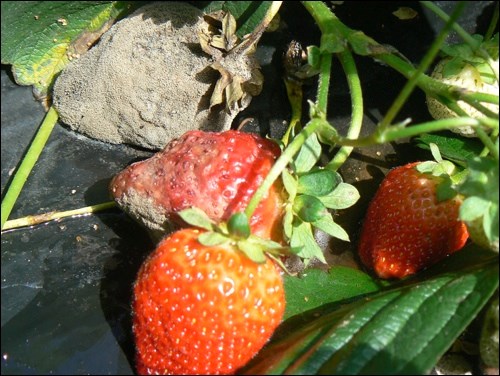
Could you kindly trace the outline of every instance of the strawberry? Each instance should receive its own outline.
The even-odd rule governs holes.
[[[119,206],[140,222],[160,235],[180,225],[185,225],[178,215],[179,211],[192,207],[200,208],[212,219],[218,222],[225,221],[234,213],[244,210],[250,199],[264,179],[281,152],[279,147],[276,143],[253,134],[230,130],[225,132],[216,133],[199,131],[190,131],[167,145],[165,149],[146,160],[132,164],[114,177],[110,185],[111,194]],[[283,184],[278,180],[260,203],[250,221],[251,231],[260,237],[281,241],[282,237],[281,226],[284,209]]]
[[[443,177],[421,172],[418,169],[421,163],[415,162],[391,170],[382,182],[370,204],[364,220],[358,249],[361,260],[365,266],[373,270],[380,278],[403,278],[433,264],[463,247],[468,238],[466,226],[459,218],[459,210],[462,200],[458,195],[439,202],[437,197],[439,185],[445,181]]]
[[[472,93],[483,93],[497,95],[499,90],[498,75],[499,68],[498,47],[498,33],[493,38],[483,42],[481,37],[475,36],[481,40],[481,46],[483,51],[487,51],[492,56],[488,59],[485,59],[484,55],[478,55],[476,50],[472,49],[468,43],[461,43],[443,47],[443,52],[445,55],[436,65],[431,75],[431,77],[443,83],[455,86],[462,91],[468,90]],[[429,112],[434,119],[441,119],[457,117],[458,115],[435,97],[427,95],[427,104]],[[466,115],[475,118],[480,118],[485,116],[484,114],[466,102],[460,100],[456,102],[460,109],[464,111]],[[451,128],[452,131],[466,137],[477,137],[476,130],[468,125],[464,127]],[[498,104],[483,102],[483,106],[494,113],[498,114],[499,108]]]
[[[133,330],[137,349],[136,366],[139,374],[231,374],[247,363],[265,344],[281,321],[285,306],[284,288],[280,272],[275,263],[267,257],[260,263],[254,262],[231,241],[216,245],[202,245],[200,236],[209,234],[206,230],[189,228],[179,230],[163,239],[141,267],[134,288],[133,315]]]

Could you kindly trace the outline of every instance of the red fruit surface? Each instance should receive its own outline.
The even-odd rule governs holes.
[[[468,238],[466,225],[458,219],[461,200],[458,196],[439,203],[436,197],[436,187],[441,183],[441,178],[419,172],[416,168],[418,161],[391,170],[381,184],[370,204],[364,220],[358,249],[361,260],[367,268],[374,270],[380,278],[403,278],[433,264],[463,247]]]
[[[179,138],[169,143],[164,150],[144,161],[134,163],[114,177],[110,186],[110,191],[117,202],[124,210],[148,225],[156,221],[155,216],[180,225],[181,221],[177,215],[179,211],[192,207],[198,207],[216,222],[227,221],[232,214],[244,210],[256,190],[262,182],[281,152],[279,146],[274,142],[253,134],[230,130],[225,132],[216,133],[199,131],[189,131]],[[282,241],[282,218],[284,210],[284,190],[281,182],[277,181],[256,209],[250,221],[251,230],[256,235],[278,241]]]
[[[258,264],[252,261],[240,251],[229,245],[207,247],[200,244],[197,239],[202,231],[195,229],[182,229],[165,238],[141,267],[134,287],[133,318],[133,328],[137,350],[136,365],[139,374],[231,374],[248,362],[267,342],[282,319],[285,306],[284,290],[280,271],[271,260]]]

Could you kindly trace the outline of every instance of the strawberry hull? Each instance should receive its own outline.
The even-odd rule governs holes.
[[[217,222],[228,220],[231,215],[244,209],[280,154],[280,147],[273,142],[255,135],[236,131],[216,133],[197,131],[191,131],[168,144],[165,149],[146,160],[131,165],[114,177],[110,185],[111,194],[120,207],[149,229],[161,235],[183,225],[177,213],[185,208],[196,207],[202,209],[209,217]],[[250,221],[252,231],[257,235],[279,241],[284,198],[282,183],[276,182],[259,205]]]

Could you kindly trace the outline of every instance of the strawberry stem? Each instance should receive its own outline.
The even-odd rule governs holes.
[[[34,225],[50,221],[67,217],[72,217],[95,213],[97,212],[116,207],[115,201],[112,201],[67,211],[59,212],[51,212],[37,215],[29,216],[24,217],[12,220],[6,221],[2,229],[3,230],[7,230]]]
[[[297,134],[276,161],[262,183],[251,198],[245,210],[246,218],[251,218],[260,201],[268,191],[276,179],[280,176],[282,172],[290,162],[294,156],[300,149],[307,139],[321,127],[330,126],[327,122],[323,122],[312,120],[302,129],[300,133]]]
[[[31,171],[38,160],[48,139],[49,138],[58,119],[58,115],[56,111],[53,107],[50,107],[31,144],[27,152],[17,170],[3,199],[1,205],[1,229],[4,230],[4,225],[8,218]]]
[[[351,121],[347,134],[347,138],[357,138],[361,130],[364,110],[361,84],[353,56],[349,49],[346,49],[337,55],[341,63],[348,82],[349,90],[351,97],[351,108],[352,112]],[[350,146],[342,146],[338,151],[334,157],[325,167],[336,172],[347,159],[354,148]]]

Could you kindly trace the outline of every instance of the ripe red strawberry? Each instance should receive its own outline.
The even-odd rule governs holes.
[[[205,231],[196,229],[182,229],[165,238],[141,267],[134,287],[133,326],[137,351],[136,363],[138,374],[231,374],[244,365],[263,347],[281,321],[285,306],[284,288],[278,267],[268,257],[264,263],[255,263],[230,242],[215,246],[203,246],[197,239]]]
[[[233,214],[244,209],[280,154],[280,147],[272,141],[252,134],[233,130],[217,133],[198,131],[190,131],[167,145],[165,149],[146,160],[133,164],[115,176],[110,185],[110,190],[118,205],[145,226],[160,233],[173,229],[168,224],[183,224],[177,214],[181,210],[193,207],[201,208],[209,217],[217,222],[226,221]],[[278,180],[260,203],[250,221],[252,232],[261,237],[281,241],[282,237],[282,218],[284,210],[283,186]]]
[[[383,181],[370,204],[363,224],[359,246],[359,254],[362,262],[382,278],[403,278],[433,264],[463,247],[468,237],[466,226],[459,219],[459,208],[462,201],[458,196],[438,203],[435,189],[442,181],[441,177],[419,172],[416,168],[418,162],[409,164],[391,170]]]

